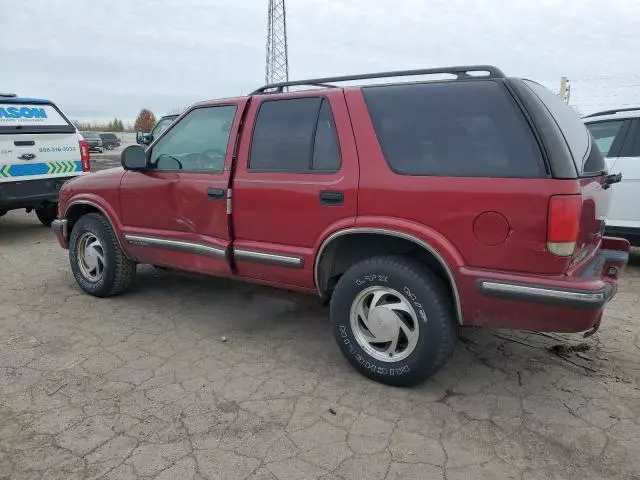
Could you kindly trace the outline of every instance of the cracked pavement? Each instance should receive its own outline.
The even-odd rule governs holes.
[[[473,329],[464,329],[452,360],[433,379],[414,389],[398,389],[373,383],[351,369],[334,344],[326,310],[316,299],[233,282],[141,267],[132,292],[112,299],[96,299],[81,293],[70,273],[67,254],[33,215],[12,211],[0,220],[0,478],[15,480],[89,479],[134,480],[415,479],[640,479],[640,256],[633,257],[615,300],[608,305],[602,329],[594,337]],[[575,345],[583,341],[592,348],[563,360],[545,349],[559,343]]]

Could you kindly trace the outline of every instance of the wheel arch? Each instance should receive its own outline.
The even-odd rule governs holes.
[[[403,249],[417,253],[420,259],[438,274],[450,291],[457,320],[459,324],[463,324],[460,295],[453,271],[441,252],[430,243],[415,235],[394,229],[374,227],[352,227],[333,232],[324,239],[317,251],[314,261],[314,283],[321,297],[326,297],[336,276],[344,272],[347,267],[373,254],[398,253]],[[340,251],[350,252],[346,265],[344,260],[340,260]],[[376,238],[376,246],[362,249],[366,242]],[[457,262],[461,263],[461,258],[455,258]]]
[[[118,226],[114,221],[111,213],[110,215],[105,207],[94,201],[86,199],[79,200],[73,200],[68,205],[63,216],[68,222],[67,231],[71,234],[74,224],[84,215],[91,213],[98,213],[104,216],[107,221],[110,225],[115,235],[119,245],[127,258],[131,258],[124,247],[124,243],[122,240]]]

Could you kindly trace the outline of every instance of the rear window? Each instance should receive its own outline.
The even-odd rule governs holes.
[[[50,104],[20,103],[14,102],[0,102],[0,132],[5,133],[65,132],[75,132],[75,128],[69,122],[54,105]]]
[[[539,148],[525,120],[503,87],[494,81],[471,81],[465,82],[431,83],[367,87],[362,89],[382,151],[393,172],[406,175],[512,177],[537,177],[545,175],[544,165]]]
[[[605,167],[604,159],[602,157],[586,127],[573,109],[547,88],[535,82],[528,80],[523,80],[524,84],[528,86],[544,105],[556,122],[564,137],[572,156],[578,173],[589,173],[603,171]]]

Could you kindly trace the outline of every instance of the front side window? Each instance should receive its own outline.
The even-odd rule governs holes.
[[[631,143],[627,152],[625,152],[625,155],[631,157],[640,157],[640,121],[638,119],[636,123],[635,133],[630,140]]]
[[[236,106],[215,106],[194,109],[189,113],[169,132],[156,143],[151,154],[151,164],[157,170],[163,171],[167,170],[215,172],[223,172],[231,128],[236,110]]]
[[[624,120],[614,120],[612,121],[606,121],[588,124],[587,127],[593,137],[598,148],[601,154],[606,157],[608,156],[614,141],[621,130],[624,123]]]
[[[254,171],[309,172],[317,172],[337,171],[340,166],[340,155],[335,123],[328,100],[317,97],[280,100],[269,100],[262,103],[258,112],[253,134],[249,163],[249,169]]]

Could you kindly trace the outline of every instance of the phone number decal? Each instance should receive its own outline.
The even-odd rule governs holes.
[[[46,152],[44,153],[53,152],[61,152],[76,151],[77,147],[73,146],[64,146],[62,147],[43,147],[39,148],[39,152]]]

